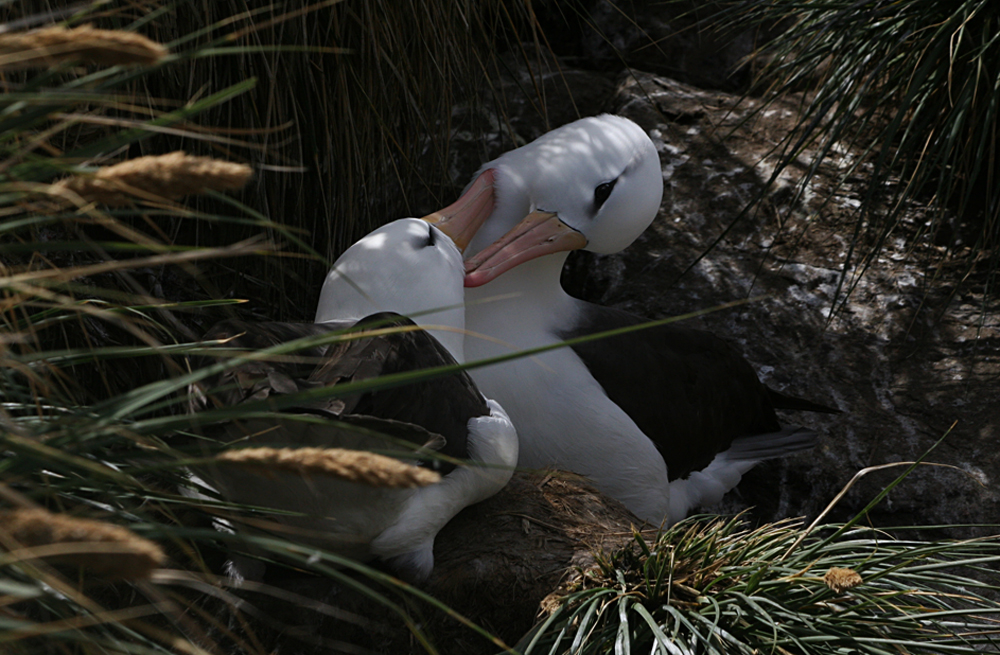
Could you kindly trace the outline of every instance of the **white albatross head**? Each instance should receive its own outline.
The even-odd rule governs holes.
[[[605,114],[579,120],[551,131],[532,142],[483,165],[477,178],[488,171],[493,173],[494,211],[470,243],[469,250],[472,255],[466,263],[466,286],[473,287],[485,284],[511,268],[542,255],[582,248],[599,253],[615,253],[630,245],[649,225],[656,216],[662,198],[663,186],[660,162],[654,145],[642,128],[626,118]]]
[[[430,331],[460,363],[464,359],[462,334],[465,324],[462,250],[493,209],[492,172],[480,176],[455,204],[422,218],[403,218],[384,225],[357,241],[338,258],[327,275],[320,294],[315,323],[339,320],[359,319],[378,312],[392,311],[409,317],[422,327],[442,326],[448,329]]]

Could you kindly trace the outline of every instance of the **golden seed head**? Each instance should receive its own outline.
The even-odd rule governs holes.
[[[79,566],[102,578],[135,580],[148,578],[151,572],[163,563],[165,555],[158,545],[135,534],[123,527],[100,521],[78,518],[52,513],[44,509],[22,508],[0,512],[0,530],[7,538],[0,540],[18,551],[18,559],[43,557],[48,561]]]
[[[851,569],[833,567],[824,575],[824,581],[829,588],[837,593],[842,593],[859,585],[864,581],[858,573]]]
[[[229,191],[241,189],[251,177],[252,171],[249,166],[198,156],[189,156],[180,150],[166,155],[140,157],[99,169],[94,175],[78,175],[58,181],[54,186],[57,193],[63,190],[71,191],[88,201],[114,206],[128,204],[138,197],[152,200],[175,199],[208,191]]]
[[[410,465],[393,458],[365,451],[349,450],[334,448],[287,448],[281,449],[261,447],[227,451],[217,456],[218,461],[253,468],[265,474],[280,471],[301,475],[316,474],[332,476],[348,481],[375,487],[404,488],[424,486],[438,482],[441,475],[427,469]]]
[[[100,65],[150,65],[156,63],[168,54],[168,50],[163,46],[137,33],[123,31],[94,29],[90,24],[75,28],[49,27],[30,32],[0,34],[0,68],[10,69],[60,65],[75,62]]]

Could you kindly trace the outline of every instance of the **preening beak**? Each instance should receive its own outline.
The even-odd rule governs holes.
[[[485,284],[518,265],[544,255],[558,252],[584,248],[588,243],[587,238],[580,232],[561,221],[554,212],[536,211],[527,216],[509,232],[466,262],[465,287],[476,287]]]
[[[452,239],[460,251],[464,251],[483,223],[492,214],[494,202],[493,186],[494,174],[491,168],[481,174],[467,191],[455,203],[421,218],[434,225]]]

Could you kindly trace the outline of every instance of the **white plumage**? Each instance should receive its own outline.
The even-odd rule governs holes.
[[[773,411],[783,397],[763,386],[747,363],[720,340],[704,332],[667,326],[624,337],[553,351],[471,371],[481,390],[503,404],[520,433],[520,467],[566,469],[589,477],[599,489],[618,499],[641,518],[655,524],[676,522],[695,506],[717,502],[757,461],[812,446],[814,434],[800,429],[780,429]],[[569,250],[581,248],[600,253],[617,252],[630,244],[654,221],[664,189],[659,158],[653,143],[638,125],[621,117],[605,115],[575,121],[483,165],[480,173],[493,172],[495,209],[470,245],[466,281],[466,324],[471,333],[464,347],[470,361],[560,342],[568,338],[641,323],[643,318],[571,298],[560,286],[560,274]]]

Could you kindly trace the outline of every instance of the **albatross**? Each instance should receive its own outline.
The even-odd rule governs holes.
[[[832,411],[820,405],[778,393],[761,383],[751,365],[723,340],[707,332],[670,324],[594,341],[472,370],[472,376],[483,392],[502,403],[519,431],[521,468],[557,467],[585,475],[601,490],[624,503],[637,516],[655,525],[675,523],[696,507],[716,503],[757,462],[811,447],[816,434],[803,428],[780,426],[775,408]],[[638,125],[620,116],[602,115],[572,122],[481,166],[477,179],[490,172],[494,178],[494,210],[469,245],[466,266],[466,353],[470,361],[561,342],[571,338],[648,322],[638,315],[572,298],[560,286],[560,274],[569,251],[582,248],[597,253],[615,253],[627,247],[649,226],[659,210],[663,187],[660,161],[652,141]]]
[[[429,486],[384,488],[324,475],[300,475],[270,471],[266,477],[230,464],[202,468],[203,477],[229,501],[281,511],[266,517],[306,543],[361,561],[379,557],[409,579],[425,579],[433,569],[433,540],[440,529],[463,508],[497,493],[508,481],[518,458],[516,430],[500,405],[482,395],[464,371],[407,384],[290,403],[288,394],[462,362],[463,296],[462,254],[443,227],[464,246],[461,230],[487,216],[489,207],[480,205],[484,195],[475,188],[455,205],[423,219],[399,219],[374,231],[346,250],[334,265],[323,288],[316,324],[224,322],[211,329],[205,338],[239,351],[254,352],[298,339],[361,331],[347,339],[320,339],[288,357],[252,359],[200,384],[201,405],[234,406],[260,400],[274,401],[290,419],[272,416],[226,423],[224,437],[241,445],[336,448],[390,453],[440,472],[441,480]],[[237,576],[257,577],[252,567]],[[235,565],[247,567],[247,559],[233,559]],[[441,311],[418,314],[424,307]]]

